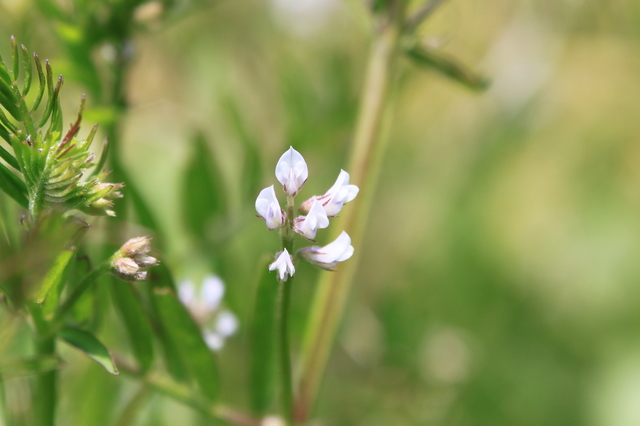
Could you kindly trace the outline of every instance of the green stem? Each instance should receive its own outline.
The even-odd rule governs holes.
[[[144,381],[132,398],[129,401],[123,410],[115,424],[117,426],[127,426],[135,424],[135,422],[142,405],[146,400],[148,396],[149,392],[149,387]]]
[[[114,353],[114,358],[121,372],[135,378],[139,379],[146,385],[158,392],[163,394],[192,408],[211,419],[217,419],[227,424],[241,426],[261,426],[261,421],[229,407],[219,404],[212,405],[206,400],[186,386],[175,382],[163,376],[156,374],[145,375],[137,369],[131,366],[123,359]]]
[[[293,388],[290,353],[289,334],[288,325],[289,327],[289,316],[291,292],[291,283],[293,278],[289,277],[288,281],[279,281],[278,298],[278,334],[282,399],[282,407],[284,415],[290,425],[293,419],[292,415],[293,411]]]
[[[291,293],[291,284],[294,277],[290,277],[285,281],[279,281],[277,317],[281,382],[282,402],[283,413],[289,424],[293,423],[293,386],[289,336],[289,317]],[[292,256],[294,239],[295,234],[293,230],[294,210],[294,197],[287,196],[287,223],[282,229],[281,236],[283,249],[286,249]]]
[[[406,6],[405,1],[395,1],[390,12],[389,17],[376,35],[370,53],[363,95],[348,169],[352,178],[352,182],[360,187],[360,195],[344,209],[334,230],[335,237],[344,229],[351,237],[353,246],[357,248],[353,258],[343,264],[333,274],[322,273],[319,279],[310,317],[305,335],[302,354],[300,387],[295,409],[295,418],[298,423],[303,423],[308,419],[315,402],[320,384],[355,273],[362,247],[363,235],[376,187],[381,162],[386,146],[382,137],[384,118],[389,110],[389,95],[399,52]]]
[[[33,395],[35,426],[55,426],[55,414],[57,394],[57,371],[56,369],[39,374],[36,378],[35,383],[35,391]],[[51,356],[55,354],[56,345],[55,336],[49,337],[45,337],[37,336],[35,344],[37,354],[43,356]]]

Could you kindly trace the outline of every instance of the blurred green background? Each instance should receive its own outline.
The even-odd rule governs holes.
[[[387,137],[390,141],[370,221],[353,292],[320,395],[316,425],[550,425],[635,426],[640,424],[640,207],[640,1],[554,0],[449,0],[419,30],[424,39],[490,77],[492,84],[486,93],[474,93],[436,73],[418,69],[403,59]],[[126,169],[158,218],[167,247],[161,257],[177,278],[200,282],[207,273],[217,273],[226,283],[225,305],[239,316],[240,330],[219,353],[223,381],[222,400],[238,407],[247,407],[247,325],[251,316],[258,258],[277,250],[278,240],[255,216],[253,204],[259,189],[275,183],[273,172],[277,159],[290,144],[303,154],[311,172],[301,196],[324,193],[347,162],[371,33],[371,21],[364,2],[352,0],[247,0],[204,3],[168,22],[155,21],[153,3],[138,11],[141,29],[133,39],[133,67],[127,84],[131,108],[125,120],[122,147]],[[136,385],[128,378],[110,376],[88,359],[62,351],[69,367],[62,371],[59,425],[114,425]],[[11,33],[65,75],[67,122],[75,112],[78,94],[86,90],[57,41],[64,29],[48,21],[30,0],[1,0],[0,15],[0,52],[8,57]],[[140,425],[180,425],[198,421],[190,409],[151,392],[134,422]],[[300,265],[294,286],[293,341],[299,347],[318,272],[307,265]],[[127,343],[117,317],[109,311],[98,333],[109,346],[127,354]],[[5,384],[7,402],[18,412],[28,390],[19,378]],[[91,97],[84,129],[109,114]],[[108,63],[111,48],[106,44],[93,53]],[[22,333],[4,325],[3,342]],[[318,236],[326,244],[327,232]]]

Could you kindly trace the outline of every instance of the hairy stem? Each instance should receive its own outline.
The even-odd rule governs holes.
[[[345,208],[334,231],[336,237],[343,229],[351,236],[352,243],[356,248],[355,254],[351,260],[343,264],[334,273],[321,273],[304,340],[301,365],[301,379],[298,397],[295,408],[295,418],[298,423],[304,423],[310,416],[333,343],[336,332],[355,273],[362,245],[364,230],[375,190],[381,162],[385,147],[382,135],[384,118],[388,109],[390,89],[398,56],[406,5],[404,1],[396,1],[389,14],[389,19],[376,35],[371,48],[354,141],[350,155],[349,171],[352,177],[352,182],[361,188],[360,196]]]

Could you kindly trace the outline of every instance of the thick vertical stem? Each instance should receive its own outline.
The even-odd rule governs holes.
[[[55,426],[55,414],[57,394],[57,371],[53,370],[43,373],[41,373],[36,377],[35,390],[33,397],[35,426]],[[45,356],[54,355],[56,347],[55,337],[36,337],[36,350],[38,355]]]
[[[384,118],[389,101],[390,86],[394,78],[395,63],[398,55],[405,4],[401,1],[396,1],[394,10],[390,12],[391,18],[376,36],[371,49],[362,100],[348,169],[352,178],[352,182],[361,188],[360,195],[341,212],[339,223],[333,227],[336,237],[343,229],[352,237],[352,243],[356,250],[353,258],[343,264],[334,273],[322,273],[318,284],[306,333],[302,354],[300,387],[295,409],[295,418],[298,423],[303,423],[310,415],[333,343],[336,332],[355,273],[363,239],[363,233],[374,195],[381,161],[385,147],[382,136]]]

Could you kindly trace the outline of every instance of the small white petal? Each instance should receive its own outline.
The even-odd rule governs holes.
[[[287,276],[293,276],[295,272],[295,268],[293,264],[292,259],[290,255],[285,248],[282,252],[280,252],[276,259],[273,263],[269,265],[269,271],[277,270],[280,281],[286,281]]]
[[[268,229],[273,230],[281,227],[284,222],[284,216],[277,199],[273,185],[266,188],[261,191],[256,200],[255,207],[258,213],[266,222]]]
[[[350,202],[357,196],[359,189],[356,185],[349,185],[349,174],[342,169],[337,179],[333,186],[322,196],[318,197],[319,200],[322,204],[328,216],[336,216],[342,208],[344,204]]]
[[[205,312],[212,312],[218,308],[222,300],[225,290],[224,282],[217,275],[209,274],[204,278],[200,292],[200,301],[202,308]]]
[[[275,174],[279,182],[282,184],[285,191],[289,196],[295,196],[306,181],[308,177],[308,169],[305,161],[301,154],[291,147],[280,158],[276,166]]]
[[[220,312],[217,318],[215,327],[215,331],[220,335],[225,338],[229,337],[234,334],[238,330],[239,324],[237,317],[229,310],[225,310]]]
[[[203,336],[204,340],[208,347],[213,351],[218,351],[222,349],[224,345],[224,338],[216,333],[209,331],[204,331]]]
[[[323,247],[318,247],[316,246],[303,248],[298,252],[301,257],[313,264],[324,269],[332,269],[340,262],[347,260],[353,255],[355,249],[351,245],[351,240],[347,233],[343,231],[339,237],[331,243]]]
[[[195,287],[192,281],[184,279],[186,280],[181,280],[178,284],[178,296],[181,302],[186,306],[192,306],[195,301]]]
[[[302,216],[295,219],[294,224],[294,230],[308,239],[313,240],[315,237],[317,230],[326,228],[329,224],[329,220],[324,209],[318,200],[314,199],[311,207],[307,215],[303,217]]]

